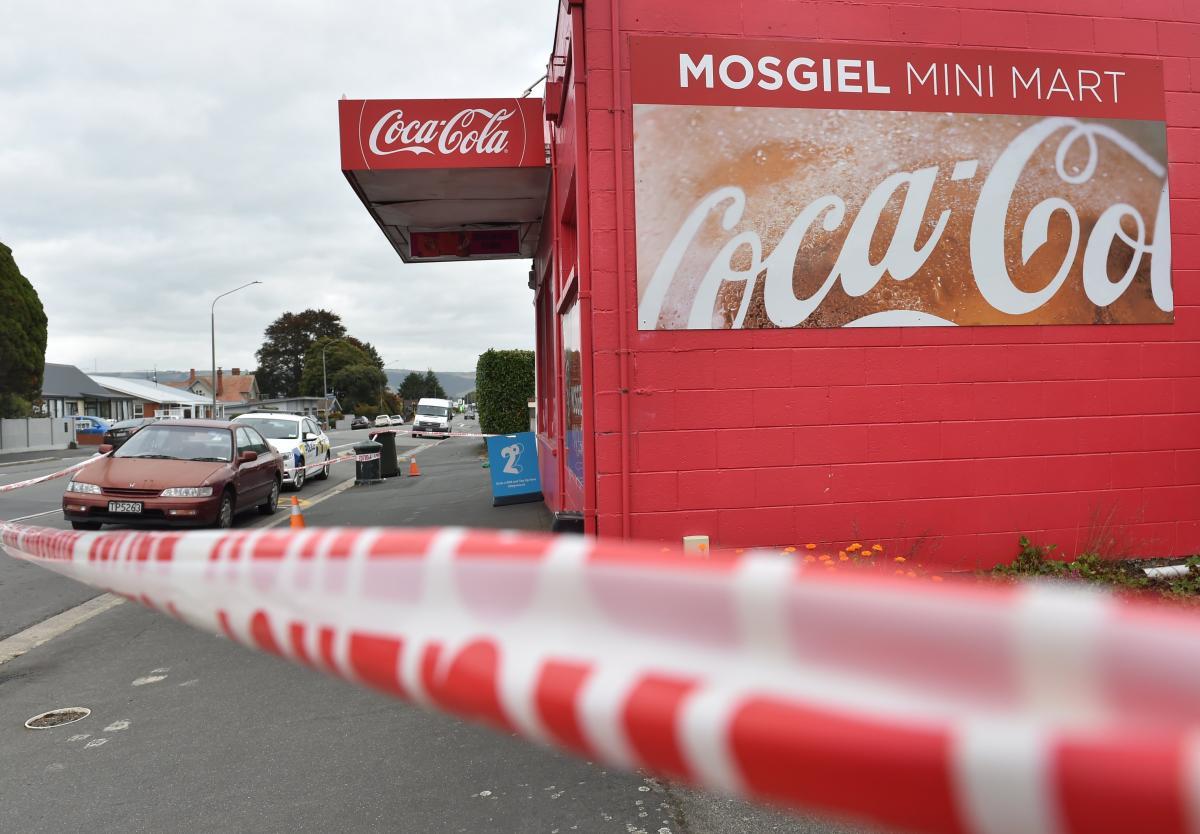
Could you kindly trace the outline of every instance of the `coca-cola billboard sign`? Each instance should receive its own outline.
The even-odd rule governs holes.
[[[929,325],[1153,323],[1173,321],[1169,208],[1160,67],[1153,62],[1110,59],[820,44],[722,41],[646,37],[633,43],[633,71],[639,327],[646,330]]]
[[[340,106],[343,170],[361,170],[424,168],[507,167],[542,166],[545,161],[540,99],[496,99],[492,100],[433,100],[341,101]]]

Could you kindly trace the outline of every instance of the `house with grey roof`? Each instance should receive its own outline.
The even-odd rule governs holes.
[[[91,379],[112,395],[132,397],[132,417],[210,418],[214,415],[210,399],[187,390],[160,384],[152,380],[91,374]],[[222,408],[222,404],[218,402],[218,414]]]
[[[129,395],[107,390],[93,380],[76,366],[46,362],[44,368],[44,376],[40,401],[34,405],[40,416],[58,417],[74,415],[89,415],[113,420],[126,419],[132,416],[133,399]]]

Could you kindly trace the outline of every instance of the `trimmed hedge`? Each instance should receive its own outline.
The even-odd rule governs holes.
[[[529,430],[528,401],[533,399],[535,390],[535,367],[534,352],[527,350],[500,350],[490,349],[479,357],[476,369],[476,393],[480,430],[487,434],[509,434]]]

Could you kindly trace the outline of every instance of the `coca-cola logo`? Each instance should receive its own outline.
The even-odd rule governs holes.
[[[654,197],[664,191],[642,176],[637,197],[651,203],[644,216],[639,205],[639,247],[647,245],[652,272],[640,271],[639,327],[643,329],[1126,322],[1169,321],[1173,305],[1170,264],[1169,198],[1163,149],[1151,152],[1111,124],[1055,116],[1026,123],[995,152],[988,129],[972,125],[976,158],[951,158],[941,165],[897,166],[864,182],[843,159],[844,179],[819,179],[831,192],[792,190],[784,180],[767,187],[731,181],[713,183],[692,198]],[[681,121],[655,123],[656,136],[670,137],[671,154],[679,155]],[[746,155],[755,178],[770,159],[761,148]],[[770,214],[751,212],[755,200],[774,201]],[[761,142],[779,156],[782,150],[756,135],[746,146]],[[801,168],[797,176],[818,177],[818,171]],[[673,201],[668,213],[654,199]],[[737,162],[722,156],[725,171]]]
[[[406,118],[403,109],[393,109],[377,120],[369,135],[369,146],[374,155],[385,156],[400,153],[409,153],[415,156],[437,153],[444,155],[461,154],[504,154],[509,148],[509,131],[504,125],[518,110],[501,108],[493,111],[481,108],[467,108],[446,119]]]

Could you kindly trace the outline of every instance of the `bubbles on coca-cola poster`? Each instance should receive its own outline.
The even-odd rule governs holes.
[[[641,330],[928,325],[1162,323],[1173,321],[1165,134],[1163,122],[1001,115],[635,104],[634,110],[639,318]]]

